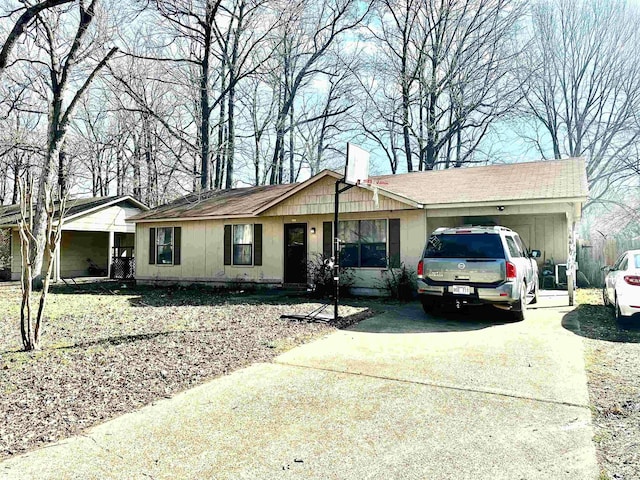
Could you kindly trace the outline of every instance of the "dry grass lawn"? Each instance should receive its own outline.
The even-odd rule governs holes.
[[[593,413],[595,432],[594,441],[596,445],[601,471],[601,480],[631,480],[640,479],[640,322],[635,325],[620,325],[616,323],[612,310],[603,306],[601,291],[596,289],[578,290],[577,300],[579,304],[577,311],[580,327],[580,334],[585,337],[585,350],[589,392]]]
[[[280,320],[282,313],[308,313],[319,305],[312,300],[273,294],[254,295],[245,293],[219,294],[207,289],[190,288],[172,289],[139,288],[111,283],[54,288],[49,298],[41,350],[30,353],[22,352],[18,321],[20,295],[19,286],[0,286],[0,460],[81,432],[86,428],[252,363],[268,361],[281,352],[329,332],[336,327],[325,324]],[[342,307],[341,314],[353,321],[366,314],[364,307]]]

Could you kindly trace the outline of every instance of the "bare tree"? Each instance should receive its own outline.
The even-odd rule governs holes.
[[[204,0],[193,2],[170,0],[156,0],[154,4],[163,33],[169,40],[169,45],[159,46],[153,54],[135,55],[153,61],[165,62],[190,73],[174,81],[196,92],[198,99],[191,111],[194,115],[198,131],[189,137],[196,139],[199,159],[199,163],[194,172],[199,176],[199,189],[231,187],[234,176],[236,101],[236,92],[239,82],[259,70],[264,59],[261,55],[255,55],[258,50],[267,58],[270,54],[268,50],[260,50],[272,28],[280,20],[267,10],[270,2],[263,0]],[[212,150],[212,128],[218,128],[218,138]],[[212,115],[216,108],[219,112],[218,124],[212,124]],[[150,109],[151,115],[159,116]],[[210,172],[213,163],[215,171]],[[216,158],[212,163],[213,152]],[[167,119],[160,119],[166,124]]]
[[[20,14],[4,42],[0,51],[0,76],[8,64],[12,50],[20,38],[30,26],[41,12],[62,5],[72,2],[76,0],[46,0],[30,6],[24,5],[8,13],[7,16],[10,17]]]
[[[506,114],[517,102],[517,86],[509,72],[519,51],[514,40],[517,24],[524,10],[521,0],[425,0],[384,0],[378,10],[378,22],[373,22],[369,28],[372,41],[381,48],[375,50],[368,75],[373,79],[361,78],[361,85],[374,85],[375,96],[365,92],[370,102],[375,104],[373,111],[378,120],[377,131],[367,127],[366,137],[379,144],[385,137],[395,140],[397,133],[384,135],[380,131],[381,125],[393,132],[401,131],[403,148],[407,171],[459,166],[471,160],[492,123]],[[397,147],[387,145],[386,154],[392,164],[397,164]]]
[[[640,106],[640,57],[637,46],[639,39],[640,15],[637,9],[621,1],[580,0],[541,0],[533,6],[532,46],[519,71],[523,78],[524,114],[544,127],[547,136],[536,143],[542,155],[557,158],[567,155],[587,158],[587,173],[593,202],[604,197],[610,189],[627,178],[635,161],[640,133],[638,113]]]
[[[34,229],[34,210],[33,183],[30,179],[20,181],[20,207],[21,217],[18,223],[21,246],[22,263],[21,272],[21,287],[22,297],[20,313],[20,320],[21,334],[24,350],[29,351],[38,349],[42,330],[42,323],[44,315],[52,271],[60,241],[66,204],[66,198],[58,193],[59,200],[57,207],[52,190],[44,195],[46,218],[45,241],[46,266],[43,283],[38,302],[37,311],[33,305],[33,278],[40,273],[35,267],[37,259],[37,249],[32,247],[32,243],[38,243]],[[58,213],[57,222],[54,216]]]
[[[36,241],[31,243],[31,248],[35,249],[32,269],[35,279],[39,282],[46,240],[45,236],[47,225],[46,197],[52,190],[54,172],[67,131],[78,103],[100,71],[117,51],[116,47],[111,48],[106,54],[99,54],[99,60],[88,70],[88,74],[80,81],[80,85],[75,91],[71,89],[71,74],[80,72],[78,67],[81,57],[90,53],[89,47],[98,47],[99,52],[103,48],[86,41],[89,28],[95,19],[97,0],[93,0],[86,8],[83,1],[79,1],[77,27],[72,39],[58,37],[59,29],[54,29],[52,21],[60,22],[60,17],[56,15],[54,19],[41,18],[38,24],[43,38],[42,48],[47,52],[49,62],[47,66],[50,78],[51,99],[49,107],[49,122],[46,154],[38,185],[38,200],[35,208],[33,224],[33,235]],[[68,49],[65,56],[61,58],[60,51],[66,43]],[[66,98],[72,99],[65,105]]]
[[[326,60],[330,60],[328,53],[331,46],[344,34],[360,26],[369,13],[372,4],[368,3],[366,9],[361,3],[351,0],[330,0],[319,4],[304,0],[287,5],[286,21],[281,28],[279,45],[280,65],[277,71],[277,80],[279,87],[279,106],[276,121],[276,139],[270,167],[270,184],[278,184],[284,182],[285,134],[294,124],[292,111],[299,92],[313,76],[327,68]],[[295,175],[290,164],[289,181],[293,181]]]

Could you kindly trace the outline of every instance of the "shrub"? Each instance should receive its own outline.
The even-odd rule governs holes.
[[[327,298],[333,296],[335,291],[335,284],[333,278],[333,268],[330,259],[321,254],[317,254],[307,263],[308,275],[308,279],[312,291],[315,296],[322,298]],[[339,275],[340,277],[340,287],[339,296],[347,296],[351,288],[355,282],[355,274],[352,268],[345,267],[341,267]]]
[[[390,268],[383,272],[382,277],[382,288],[388,292],[391,297],[402,301],[411,300],[415,293],[417,287],[416,280],[416,275],[414,271],[401,262],[399,267],[395,268]]]

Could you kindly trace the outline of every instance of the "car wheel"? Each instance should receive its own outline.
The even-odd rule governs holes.
[[[533,295],[533,299],[528,303],[530,304],[536,304],[538,301],[539,281],[539,280],[537,277],[534,283]]]
[[[436,302],[430,299],[425,299],[421,300],[422,307],[424,312],[428,314],[432,312],[435,308],[436,306]]]
[[[526,289],[524,283],[521,288],[519,301],[513,306],[512,312],[514,320],[519,321],[523,321],[525,318],[527,306]]]
[[[627,317],[622,315],[620,308],[618,304],[617,296],[616,295],[614,307],[615,314],[615,318],[618,323],[623,323],[626,319],[627,321]]]
[[[603,303],[605,307],[607,307],[611,306],[611,304],[608,298],[606,285],[602,291]]]

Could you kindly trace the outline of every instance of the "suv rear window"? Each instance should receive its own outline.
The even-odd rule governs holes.
[[[424,254],[424,258],[505,258],[500,235],[496,234],[440,234],[431,236],[428,241]]]

